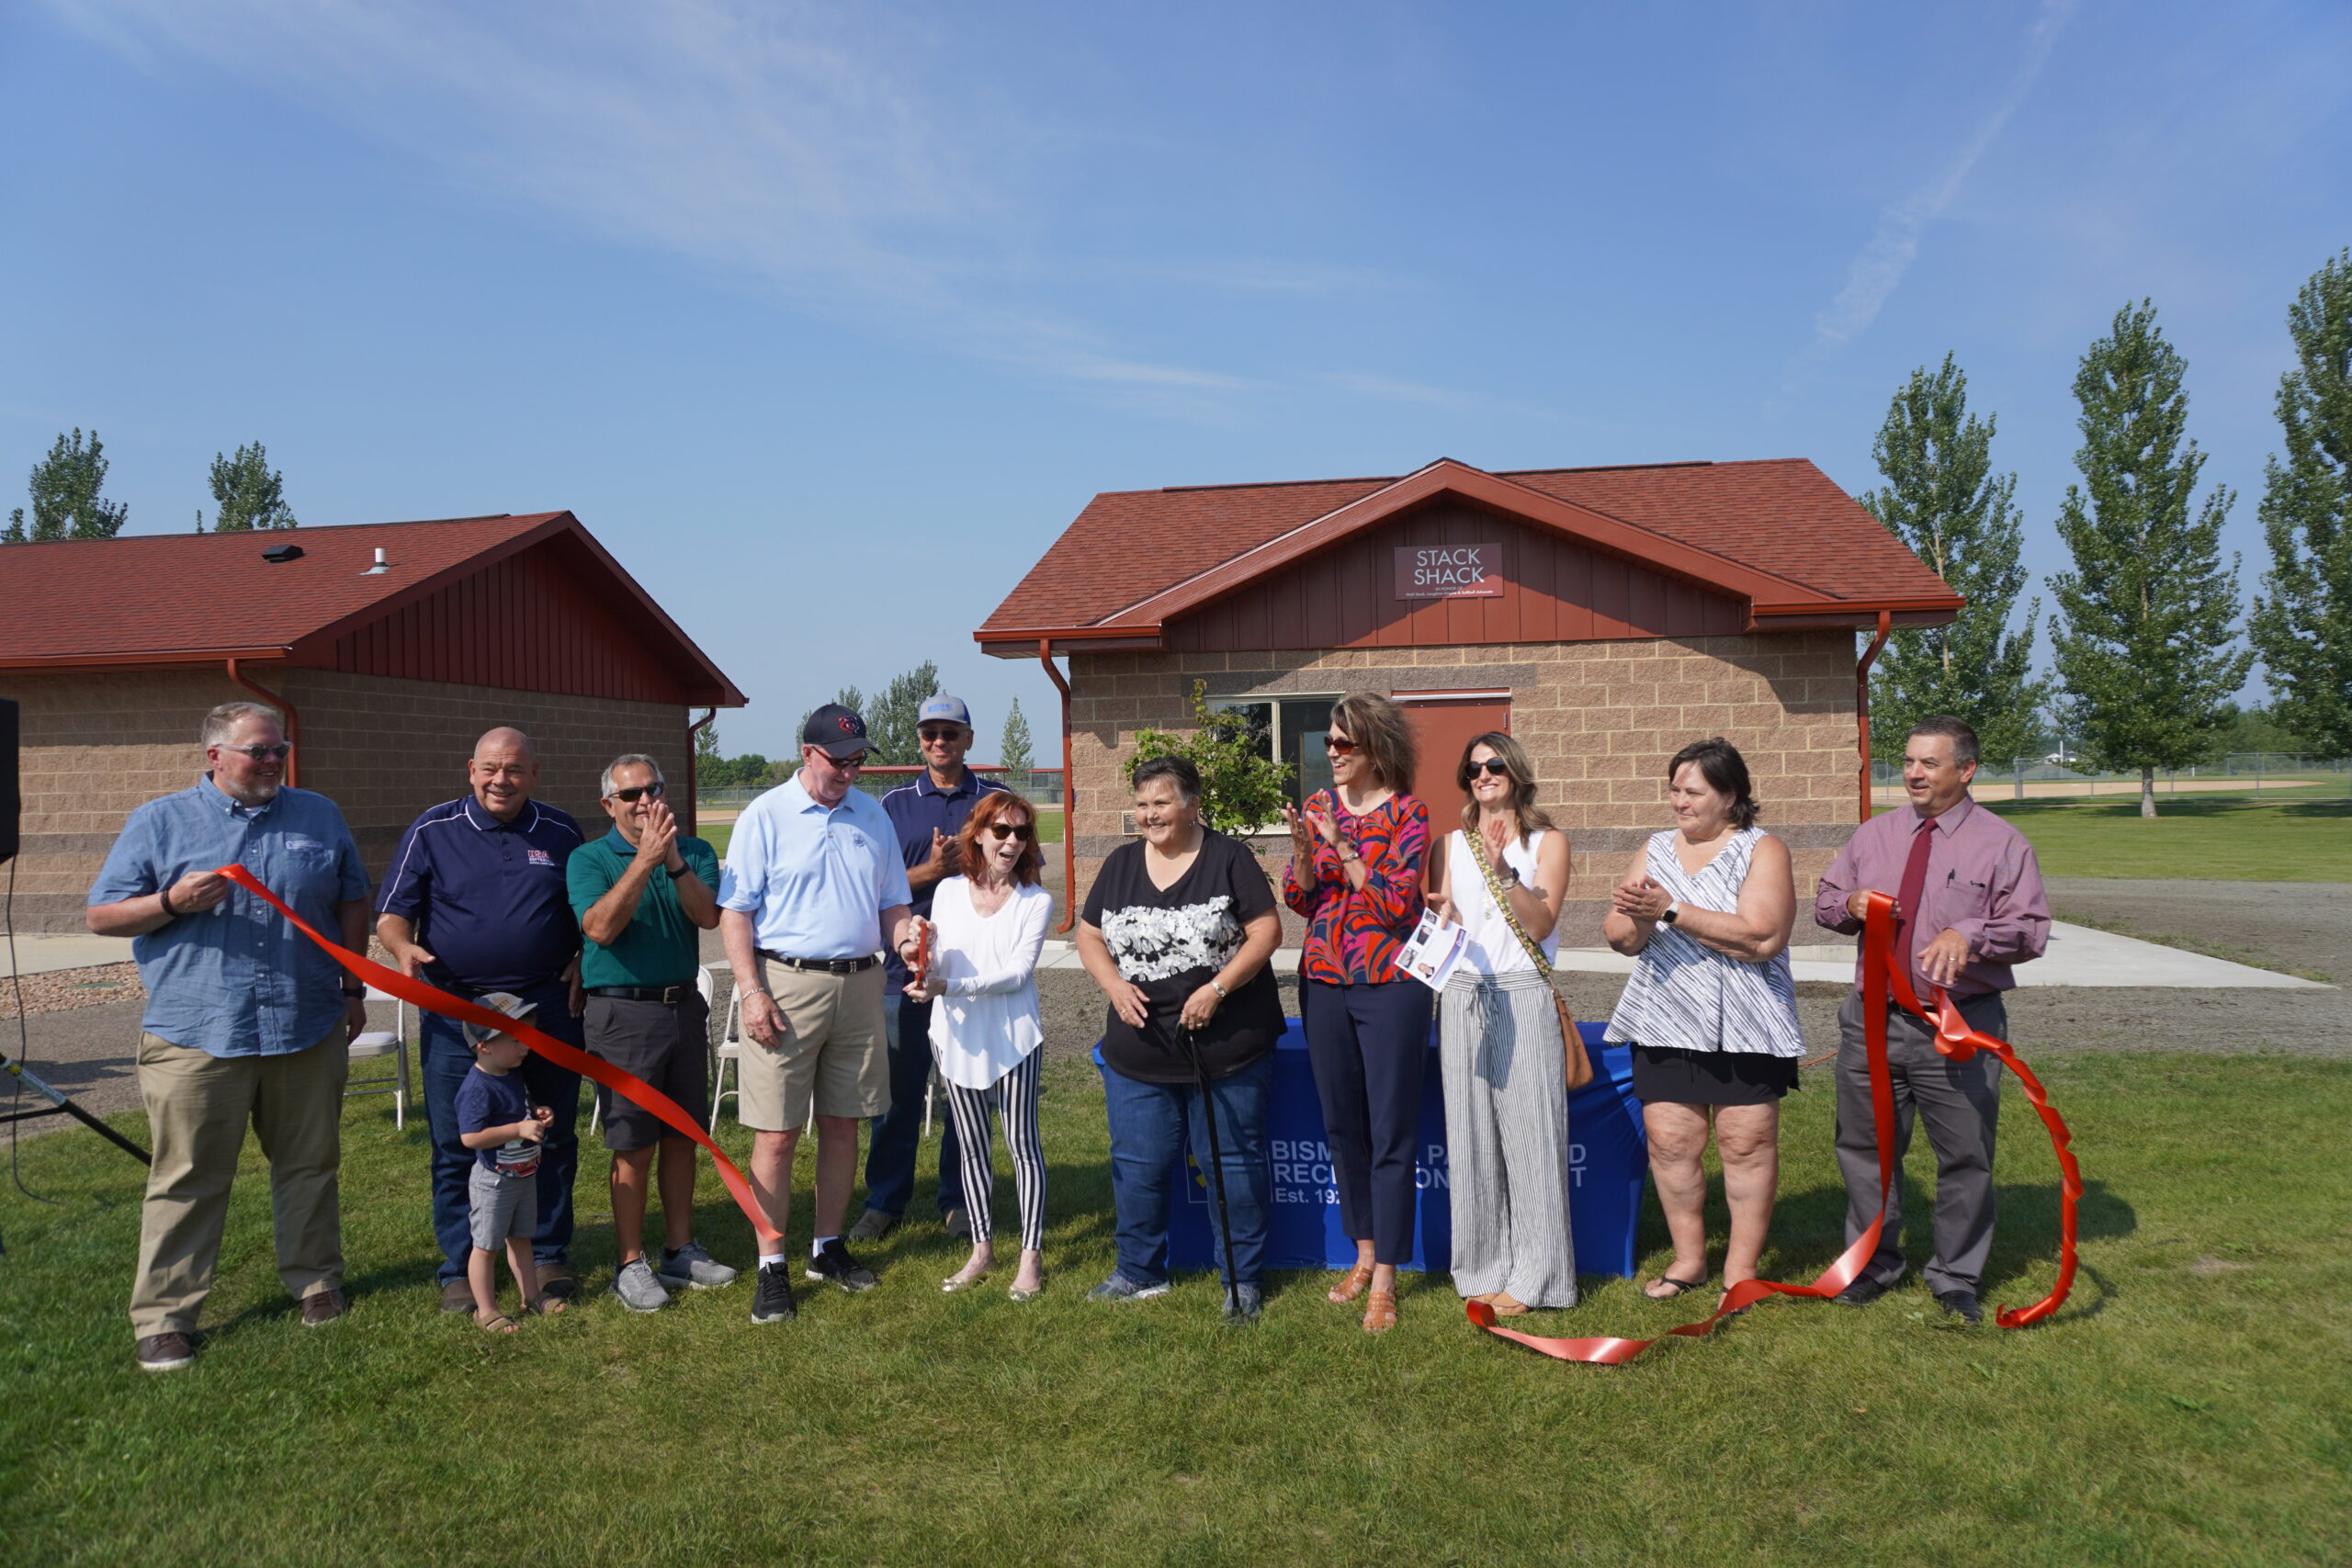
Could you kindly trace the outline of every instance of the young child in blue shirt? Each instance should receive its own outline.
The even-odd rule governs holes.
[[[541,1145],[552,1111],[531,1104],[518,1070],[530,1047],[510,1034],[468,1021],[462,1027],[477,1060],[458,1089],[455,1110],[462,1143],[478,1153],[469,1183],[472,1244],[468,1273],[480,1325],[493,1333],[514,1333],[517,1325],[497,1310],[495,1279],[497,1256],[503,1246],[526,1310],[549,1314],[564,1308],[561,1299],[542,1296],[532,1248],[537,1223],[536,1189]],[[509,993],[496,992],[480,997],[480,1004],[521,1021],[536,1008]]]

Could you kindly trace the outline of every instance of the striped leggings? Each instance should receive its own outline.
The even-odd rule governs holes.
[[[985,1241],[992,1236],[991,1200],[993,1181],[990,1138],[990,1111],[1002,1118],[1005,1143],[1014,1167],[1023,1249],[1038,1251],[1042,1247],[1045,1211],[1046,1175],[1038,1120],[1043,1050],[1034,1050],[992,1086],[982,1090],[947,1085],[950,1113],[959,1144],[964,1194],[975,1240]]]

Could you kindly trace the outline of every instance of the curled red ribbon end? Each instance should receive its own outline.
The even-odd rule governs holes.
[[[1655,1339],[1544,1337],[1503,1328],[1490,1305],[1475,1300],[1464,1303],[1469,1322],[1490,1334],[1556,1359],[1599,1365],[1624,1365],[1669,1337],[1704,1337],[1724,1320],[1773,1295],[1822,1299],[1835,1296],[1855,1279],[1878,1245],[1895,1171],[1893,1094],[1886,1053],[1886,1019],[1890,998],[1933,1026],[1937,1050],[1956,1061],[1966,1061],[1979,1050],[1989,1051],[2018,1077],[2050,1134],[2062,1171],[2062,1234],[2059,1274],[2052,1291],[2042,1301],[2021,1310],[2000,1306],[1995,1322],[2006,1328],[2024,1327],[2052,1315],[2068,1296],[2076,1269],[2076,1206],[2083,1188],[2067,1125],[2048,1101],[2046,1090],[2007,1042],[1970,1028],[1951,998],[1939,988],[1933,991],[1934,1012],[1920,1006],[1908,982],[1907,966],[1894,961],[1893,898],[1872,892],[1867,898],[1863,948],[1864,1033],[1882,1192],[1881,1207],[1853,1244],[1808,1286],[1760,1280],[1743,1280],[1728,1289],[1714,1313],[1703,1320],[1678,1326]]]
[[[351,974],[378,989],[429,1011],[505,1032],[556,1065],[625,1096],[710,1153],[727,1190],[761,1236],[773,1234],[746,1178],[699,1123],[666,1094],[629,1074],[526,1024],[424,983],[347,950],[312,928],[241,864],[220,866],[215,874],[266,901]]]

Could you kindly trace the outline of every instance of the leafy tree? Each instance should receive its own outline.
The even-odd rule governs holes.
[[[697,780],[707,782],[711,779],[711,769],[720,764],[722,760],[714,712],[713,720],[695,731],[695,756]]]
[[[282,474],[269,468],[264,446],[257,442],[239,447],[232,458],[217,454],[209,470],[210,488],[216,503],[214,532],[288,529],[299,526],[282,494]],[[198,530],[203,525],[198,513]]]
[[[2312,750],[2305,739],[2284,728],[2278,721],[2275,709],[2266,709],[2258,705],[2243,708],[2233,702],[2223,705],[2224,721],[2220,736],[2221,749],[2229,753],[2302,753]]]
[[[1988,765],[2027,754],[2040,728],[2039,710],[2048,698],[2050,682],[2031,676],[2031,653],[2041,605],[2030,600],[2021,630],[2009,630],[2013,609],[2028,577],[2021,561],[2021,515],[2012,502],[2016,475],[1993,473],[1989,453],[1996,421],[1967,412],[1965,378],[1949,353],[1937,371],[1917,368],[1893,399],[1872,452],[1886,485],[1856,498],[1969,604],[1950,626],[1894,631],[1872,672],[1873,751],[1883,760],[1899,760],[1911,725],[1933,714],[1957,714],[1976,728]]]
[[[864,712],[874,750],[874,762],[893,765],[913,765],[922,761],[919,744],[917,716],[921,705],[940,691],[935,662],[926,660],[915,669],[894,677],[873,700],[871,710]]]
[[[999,763],[1010,772],[1026,772],[1034,766],[1033,744],[1030,728],[1016,697],[1012,702],[1004,723],[999,750]]]
[[[60,434],[47,457],[30,469],[28,488],[32,506],[29,525],[24,509],[13,510],[8,528],[0,532],[0,544],[66,538],[105,538],[118,536],[127,518],[127,505],[104,500],[100,494],[108,466],[97,433],[93,429],[85,442],[78,427],[70,435]]]
[[[2186,436],[2185,360],[2162,336],[2151,301],[2119,310],[2109,333],[2086,352],[2075,382],[2084,444],[2075,456],[2085,484],[2069,486],[2057,525],[2075,568],[2049,579],[2057,609],[2051,632],[2071,724],[2086,759],[2101,768],[2141,772],[2143,818],[2155,818],[2154,770],[2191,765],[2215,754],[2228,701],[2245,679],[2253,654],[2233,648],[2237,558],[2223,566],[2219,536],[2234,497],[2225,487],[2210,491],[2192,514],[2192,498],[2205,457]]]
[[[1143,760],[1164,755],[1182,757],[1193,761],[1203,782],[1202,811],[1205,823],[1224,832],[1247,832],[1276,820],[1287,801],[1290,767],[1263,756],[1259,750],[1261,737],[1245,714],[1238,710],[1212,711],[1207,705],[1205,682],[1195,681],[1192,696],[1195,728],[1188,734],[1173,734],[1148,728],[1136,731],[1135,754],[1126,767],[1130,780]]]
[[[2249,621],[2250,638],[2264,660],[2276,719],[2319,752],[2352,756],[2352,249],[2346,249],[2307,281],[2288,314],[2289,329],[2297,349],[2298,367],[2283,374],[2275,406],[2285,434],[2286,458],[2267,460],[2265,492],[2259,513],[2274,560]]]

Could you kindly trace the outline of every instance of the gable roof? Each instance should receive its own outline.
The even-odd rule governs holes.
[[[1906,626],[1947,622],[1965,603],[1879,523],[1805,459],[1489,472],[1443,458],[1408,476],[1117,492],[1098,494],[974,636],[1008,652],[1033,652],[1039,637],[1092,640],[1157,639],[1164,627],[1261,578],[1440,496],[1453,496],[1747,603],[1752,626],[1768,627],[1869,623],[1883,608]]]
[[[0,670],[25,671],[205,663],[229,659],[331,666],[336,641],[501,560],[548,545],[675,674],[693,703],[741,706],[746,699],[569,511],[390,524],[304,527],[293,530],[67,539],[0,546]],[[273,563],[263,553],[283,544],[300,547],[300,558]],[[380,548],[390,570],[377,575],[368,570]]]

